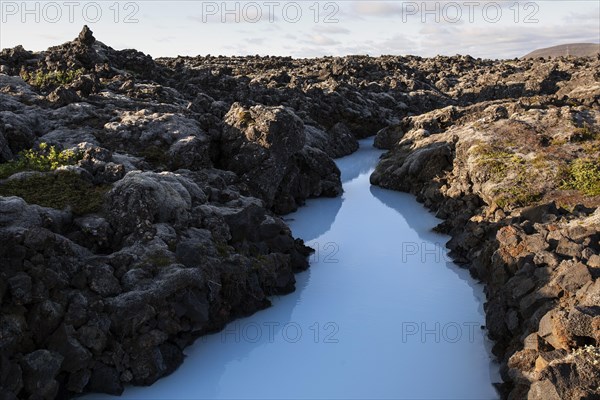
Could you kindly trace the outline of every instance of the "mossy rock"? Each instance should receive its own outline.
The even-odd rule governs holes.
[[[570,164],[567,172],[567,176],[563,185],[563,189],[572,189],[577,190],[586,195],[591,196],[596,196],[600,195],[600,159],[582,159],[577,159]]]
[[[165,167],[169,165],[170,159],[168,151],[168,148],[166,148],[154,145],[151,145],[146,147],[137,154],[142,157],[143,157],[146,162],[155,167]]]
[[[16,173],[26,171],[37,171],[41,172],[52,171],[62,166],[73,165],[78,161],[82,159],[83,155],[81,152],[75,152],[70,150],[58,151],[55,146],[49,146],[45,143],[41,143],[37,149],[31,149],[20,152],[17,158],[6,163],[0,164],[0,179],[4,179]]]
[[[53,87],[63,85],[68,85],[85,73],[84,69],[78,69],[76,70],[63,70],[51,71],[37,70],[32,72],[22,71],[21,74],[22,79],[32,85],[38,87],[46,87],[51,86]]]
[[[152,254],[147,258],[147,262],[153,266],[156,267],[163,268],[161,267],[166,267],[174,263],[174,259],[165,253],[159,252]]]
[[[58,173],[51,173],[22,180],[10,180],[0,184],[0,196],[15,196],[23,198],[26,202],[56,209],[64,209],[68,207],[77,215],[82,215],[99,211],[104,201],[104,194],[109,190],[109,186],[95,186],[82,178],[74,172],[62,172]]]

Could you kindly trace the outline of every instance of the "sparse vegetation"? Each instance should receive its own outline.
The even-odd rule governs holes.
[[[600,159],[576,159],[571,163],[566,172],[566,176],[563,182],[562,187],[565,189],[572,189],[577,190],[587,195],[592,196],[600,195]]]
[[[497,205],[502,208],[513,207],[524,207],[537,202],[542,198],[543,194],[541,192],[534,190],[530,185],[526,185],[522,186],[514,186],[510,188],[495,200]]]
[[[548,167],[550,165],[551,161],[548,157],[547,155],[540,153],[535,155],[535,156],[531,161],[531,165],[538,170],[541,170]]]
[[[582,144],[582,148],[585,153],[589,155],[592,155],[600,152],[600,140],[595,140],[593,141],[589,141]]]
[[[583,127],[576,128],[572,134],[570,141],[573,142],[580,142],[598,139],[600,135],[592,130],[586,123]]]
[[[501,179],[506,177],[507,173],[510,169],[524,164],[525,162],[519,155],[507,151],[499,147],[488,144],[480,144],[474,148],[472,154],[478,158],[477,165],[481,167],[494,179]]]
[[[551,164],[545,155],[537,154],[529,161],[527,157],[510,151],[505,143],[493,145],[489,144],[480,144],[473,149],[471,154],[478,158],[476,164],[492,181],[499,182],[505,181],[497,190],[494,200],[497,205],[502,208],[521,207],[530,205],[540,200],[543,196],[543,190],[535,183],[543,181],[543,175]]]
[[[53,146],[49,146],[45,143],[41,143],[36,150],[32,149],[21,152],[16,159],[0,165],[0,179],[4,179],[15,173],[23,171],[39,171],[41,172],[52,171],[62,166],[74,164],[81,159],[82,155],[70,150],[59,151]]]
[[[71,83],[79,77],[84,74],[85,70],[81,69],[75,70],[46,72],[39,70],[30,73],[26,71],[21,71],[21,78],[31,85],[39,87],[52,86],[67,85]]]
[[[154,266],[157,267],[161,268],[166,267],[172,264],[173,262],[171,258],[167,255],[159,251],[154,253],[147,258],[147,261]]]
[[[21,180],[11,180],[0,185],[0,196],[17,196],[22,198],[29,203],[57,209],[62,209],[70,207],[75,214],[82,215],[99,211],[103,203],[103,196],[110,189],[106,186],[95,186],[81,178],[80,176],[72,172],[59,172],[61,173],[49,174],[41,176],[36,176]]]
[[[552,138],[550,142],[551,145],[554,146],[562,146],[566,144],[567,143],[566,139],[562,138]]]
[[[154,166],[158,167],[161,166],[166,166],[169,161],[168,150],[155,145],[151,145],[143,149],[139,154],[141,156],[148,162]]]

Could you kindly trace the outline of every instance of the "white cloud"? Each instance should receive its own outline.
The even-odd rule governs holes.
[[[417,49],[417,43],[411,39],[403,35],[395,35],[389,38],[378,40],[366,40],[361,42],[349,41],[346,43],[340,43],[332,47],[328,47],[324,48],[320,46],[305,42],[310,45],[293,50],[292,55],[296,57],[315,57],[327,55],[339,56],[350,55],[365,55],[378,56],[384,54],[415,54]]]
[[[266,41],[266,39],[261,37],[256,37],[249,39],[250,43],[257,44],[257,45],[261,45],[265,43]]]
[[[576,24],[592,22],[598,25],[600,18],[600,6],[589,12],[582,12],[572,11],[565,16],[565,22],[574,23]],[[600,33],[600,27],[599,29],[599,35]]]
[[[177,37],[173,36],[162,36],[158,37],[155,37],[154,40],[158,42],[175,42],[177,41]]]
[[[339,25],[335,24],[323,24],[315,26],[315,31],[326,34],[350,34],[351,32],[350,30]]]
[[[323,46],[332,46],[340,44],[340,42],[329,37],[324,35],[318,34],[311,34],[304,40],[303,41],[314,45]]]

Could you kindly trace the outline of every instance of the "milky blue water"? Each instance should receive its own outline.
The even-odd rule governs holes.
[[[250,317],[231,323],[225,331],[200,339],[186,351],[186,361],[176,372],[147,388],[127,388],[123,396],[128,399],[337,399],[498,399],[491,382],[499,382],[497,367],[490,359],[489,343],[485,340],[482,287],[471,280],[467,272],[455,266],[447,256],[444,244],[449,238],[430,231],[439,222],[409,195],[369,186],[369,176],[382,152],[372,148],[370,140],[361,141],[361,149],[353,155],[338,160],[345,192],[341,198],[311,200],[296,213],[286,216],[295,236],[301,237],[316,250],[309,270],[297,276],[296,293],[273,299],[273,306]],[[88,399],[107,399],[113,397],[93,395]]]

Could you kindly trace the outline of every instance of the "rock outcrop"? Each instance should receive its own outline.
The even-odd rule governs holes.
[[[340,172],[328,156],[318,149],[307,146],[304,123],[289,109],[282,107],[253,106],[248,109],[235,102],[225,117],[225,126],[222,134],[219,160],[218,165],[223,168],[235,172],[248,187],[251,194],[264,200],[267,206],[282,214],[292,212],[308,197],[328,196],[333,197],[341,194]]]

